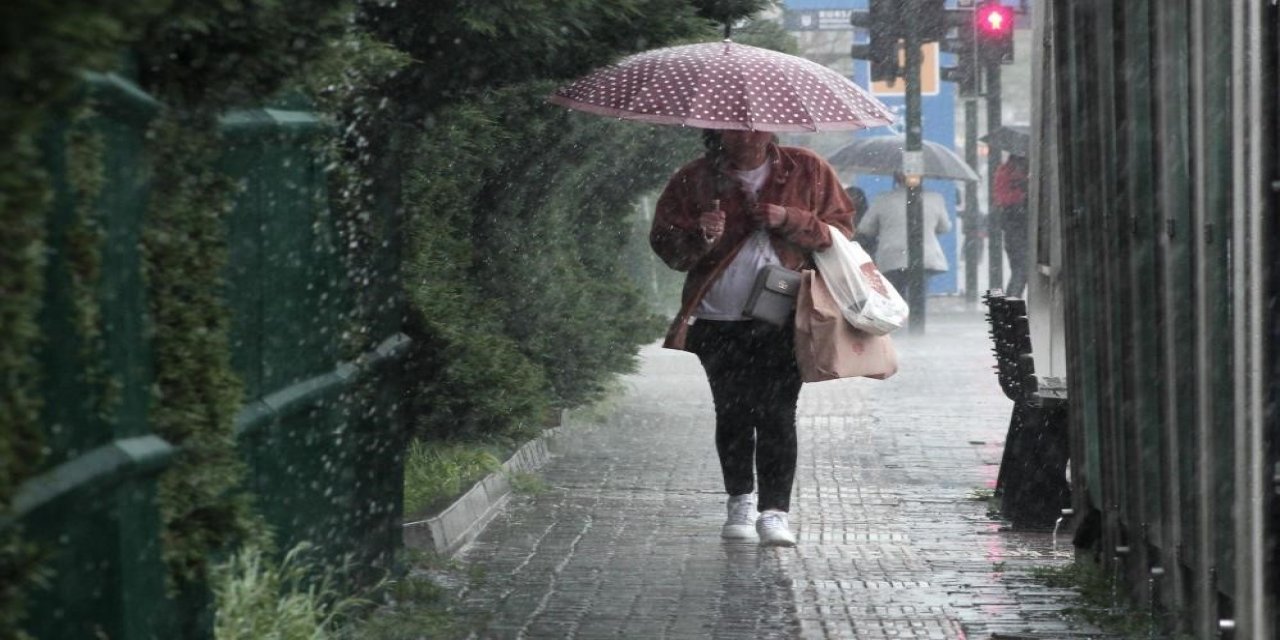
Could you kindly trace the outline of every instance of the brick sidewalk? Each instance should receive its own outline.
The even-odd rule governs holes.
[[[1069,562],[1069,539],[1055,553],[1050,535],[1004,532],[974,493],[994,485],[1011,404],[999,393],[981,314],[947,313],[930,317],[928,336],[898,338],[902,372],[889,381],[853,380],[806,385],[800,401],[800,459],[792,519],[800,541],[796,549],[762,549],[753,543],[724,543],[718,536],[725,509],[712,437],[713,409],[702,370],[693,356],[652,347],[644,350],[642,372],[626,379],[629,393],[607,425],[571,426],[560,439],[561,452],[542,470],[548,491],[516,498],[459,557],[484,576],[465,590],[457,613],[484,638],[1084,638],[1101,636],[1063,621],[1062,608],[1072,605],[1072,593],[1045,588],[1027,577],[1028,569]]]

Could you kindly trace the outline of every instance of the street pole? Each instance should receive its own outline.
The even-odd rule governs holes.
[[[978,300],[978,271],[983,247],[981,235],[982,214],[978,201],[978,185],[976,181],[965,181],[964,235],[964,252],[966,268],[965,277],[965,302],[971,308],[975,307]],[[977,97],[968,95],[964,100],[965,138],[965,161],[971,167],[978,167],[978,113]]]
[[[1002,213],[995,200],[995,176],[1000,164],[1000,152],[991,149],[988,154],[988,244],[989,280],[988,289],[1003,289],[1003,260]],[[987,132],[992,132],[1002,126],[1001,78],[1001,62],[986,60],[984,65],[987,111]]]
[[[923,208],[921,182],[923,170],[922,145],[922,107],[920,70],[923,63],[921,35],[917,21],[907,20],[905,32],[906,61],[905,70],[905,96],[906,120],[905,145],[902,170],[906,177],[907,194],[908,292],[907,300],[910,314],[909,333],[913,335],[924,335],[926,324],[926,303],[923,255]]]

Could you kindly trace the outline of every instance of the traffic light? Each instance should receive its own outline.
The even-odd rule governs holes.
[[[893,82],[901,73],[899,61],[900,38],[902,34],[901,14],[900,9],[893,0],[869,0],[868,12],[852,11],[850,21],[853,26],[866,29],[869,34],[869,43],[852,45],[851,56],[856,59],[864,59],[870,61],[870,75],[872,81],[880,81]]]
[[[914,0],[913,4],[908,2],[906,11],[910,11],[910,19],[915,20],[919,33],[920,41],[925,43],[930,42],[942,41],[951,27],[955,25],[952,17],[959,13],[968,14],[970,11],[956,10],[946,10],[945,5],[945,0]]]
[[[954,66],[941,68],[941,77],[943,81],[956,83],[959,97],[977,97],[980,71],[977,58],[975,11],[970,7],[961,9],[947,10],[945,14],[948,29],[939,41],[941,51],[956,55]]]
[[[1008,64],[1013,62],[1014,56],[1013,36],[1014,26],[1014,11],[997,0],[987,0],[978,5],[974,12],[974,26],[978,47],[978,54],[984,64]]]
[[[955,65],[941,68],[941,79],[946,82],[954,82],[957,86],[957,94],[961,97],[976,97],[980,94],[978,88],[980,71],[976,58],[975,44],[971,32],[962,32],[958,37],[942,41],[943,50],[955,54]]]

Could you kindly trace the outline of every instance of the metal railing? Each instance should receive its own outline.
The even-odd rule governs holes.
[[[232,315],[232,364],[244,385],[246,403],[235,419],[236,448],[247,468],[255,508],[273,529],[275,542],[282,550],[308,540],[328,558],[355,557],[360,566],[388,566],[399,545],[403,461],[402,388],[397,365],[410,341],[400,333],[386,336],[376,348],[351,360],[341,359],[342,336],[349,327],[352,281],[338,251],[337,229],[329,213],[324,161],[313,142],[332,133],[310,112],[257,109],[228,113],[220,122],[226,148],[219,168],[240,184],[228,225],[227,299]],[[161,528],[155,480],[179,459],[176,448],[154,433],[147,419],[155,368],[149,343],[141,239],[150,188],[145,139],[150,121],[163,107],[125,79],[112,75],[86,74],[95,116],[78,124],[100,137],[104,185],[93,214],[103,233],[101,275],[94,295],[100,308],[101,357],[89,363],[74,326],[67,229],[74,214],[64,138],[52,134],[44,150],[56,194],[48,235],[50,261],[42,316],[46,469],[20,486],[4,527],[16,527],[46,554],[47,582],[30,595],[28,629],[35,638],[94,637],[95,632],[114,639],[178,637],[177,627],[208,633],[208,597],[169,598],[161,552]],[[113,381],[116,396],[105,415],[90,404],[85,372],[91,369]]]

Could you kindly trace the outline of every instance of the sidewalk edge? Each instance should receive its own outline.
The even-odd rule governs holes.
[[[441,556],[452,557],[477,536],[501,510],[508,500],[512,491],[509,476],[515,473],[528,473],[538,470],[549,460],[555,447],[554,441],[570,426],[570,412],[562,411],[561,426],[546,429],[536,438],[522,445],[502,466],[502,470],[491,473],[438,514],[430,518],[408,517],[402,525],[402,543],[405,548],[433,552]]]

